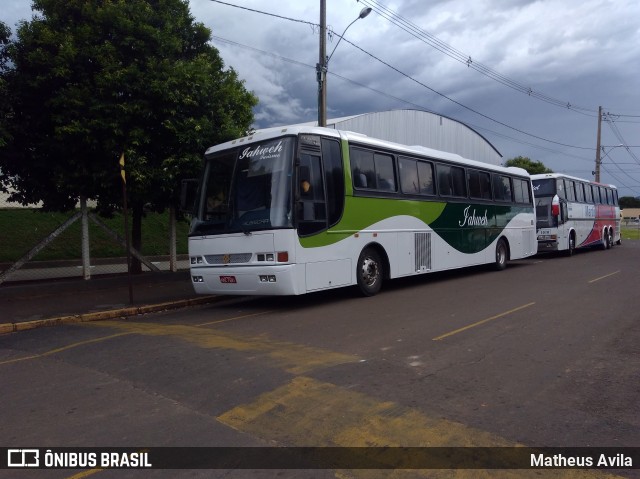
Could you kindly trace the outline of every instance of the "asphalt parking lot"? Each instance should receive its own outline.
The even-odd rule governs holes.
[[[392,282],[374,298],[361,298],[348,289],[290,298],[223,298],[214,303],[120,319],[65,324],[52,328],[40,328],[0,336],[1,444],[10,447],[58,447],[289,446],[592,447],[638,447],[640,440],[640,329],[637,287],[640,243],[628,242],[609,251],[584,251],[572,257],[539,256],[514,263],[502,273],[476,268]],[[573,469],[522,471],[373,471],[353,470],[277,471],[167,471],[88,470],[21,471],[20,477],[80,478],[83,473],[99,478],[126,477],[520,477],[638,477],[637,470],[586,471]]]

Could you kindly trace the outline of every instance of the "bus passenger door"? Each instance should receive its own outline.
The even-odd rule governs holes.
[[[326,229],[327,223],[325,191],[322,172],[321,157],[317,155],[303,152],[300,157],[300,161],[298,169],[298,188],[296,196],[297,200],[296,211],[297,209],[297,218],[298,232],[300,236],[306,236]]]

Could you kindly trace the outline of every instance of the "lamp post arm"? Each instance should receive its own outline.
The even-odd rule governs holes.
[[[354,20],[346,27],[335,46],[330,55],[328,56],[325,64],[328,64],[330,60],[344,36],[349,27],[355,23],[356,21],[360,19],[360,17],[359,17]]]

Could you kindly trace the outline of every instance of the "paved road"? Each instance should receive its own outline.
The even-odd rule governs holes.
[[[376,298],[359,298],[349,289],[292,298],[240,298],[190,310],[115,321],[42,329],[0,337],[0,445],[77,446],[361,446],[365,445],[448,446],[640,446],[640,329],[637,287],[640,248],[636,242],[608,251],[584,252],[571,258],[542,256],[516,263],[501,273],[479,268],[393,282]],[[406,472],[352,471],[198,471],[146,471],[153,476],[123,471],[90,471],[97,478],[148,477],[605,477],[602,473],[568,470],[506,472],[502,471]],[[36,471],[19,477],[79,478],[78,471]],[[633,471],[622,471],[623,477],[638,477]]]

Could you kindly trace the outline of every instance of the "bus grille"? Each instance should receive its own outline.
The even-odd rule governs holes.
[[[416,272],[419,272],[431,270],[431,233],[415,233],[414,242],[415,240],[415,266]]]
[[[248,263],[251,259],[253,253],[236,253],[232,254],[227,254],[205,255],[204,257],[208,264],[216,265],[231,264]]]

